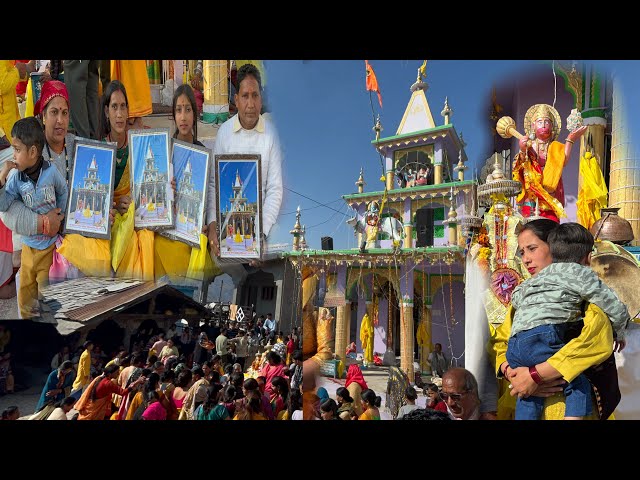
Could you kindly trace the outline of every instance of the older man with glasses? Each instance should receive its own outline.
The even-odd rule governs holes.
[[[480,419],[480,401],[478,391],[478,385],[476,380],[472,373],[463,368],[452,368],[445,372],[442,378],[442,389],[439,395],[446,404],[448,412],[451,418],[455,420],[476,420]]]

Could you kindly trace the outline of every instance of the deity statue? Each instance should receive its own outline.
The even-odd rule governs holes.
[[[523,188],[517,199],[520,211],[525,218],[533,214],[537,201],[539,205],[540,215],[555,221],[566,215],[563,207],[565,202],[562,178],[562,172],[570,156],[573,145],[586,131],[587,126],[581,126],[569,133],[564,144],[557,141],[561,128],[561,119],[557,109],[547,104],[535,104],[526,111],[524,122],[525,136],[517,134],[512,124],[504,123],[506,119],[513,122],[509,117],[503,117],[498,123],[497,130],[505,139],[513,135],[519,137],[520,152],[516,155],[513,165],[513,179],[520,182]]]
[[[368,314],[366,312],[362,320],[361,325],[360,338],[364,355],[363,360],[363,364],[365,367],[374,362],[373,361],[374,331],[372,322]]]

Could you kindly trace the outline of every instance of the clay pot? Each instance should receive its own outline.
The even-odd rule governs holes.
[[[618,215],[619,208],[601,208],[601,218],[592,225],[590,231],[597,240],[607,240],[620,245],[625,245],[633,241],[634,237],[633,231],[630,222]]]

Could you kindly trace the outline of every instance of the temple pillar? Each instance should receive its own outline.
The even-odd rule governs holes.
[[[228,81],[227,60],[204,60],[203,65],[203,93],[204,97],[203,108],[203,118],[204,122],[223,123],[229,116],[229,102]]]
[[[442,171],[443,165],[442,166],[443,159],[443,155],[442,142],[438,139],[435,144],[434,157],[434,185],[442,184],[443,170]]]
[[[403,223],[404,232],[405,236],[403,244],[403,248],[412,248],[413,245],[412,240],[412,235],[413,227],[411,215],[411,198],[406,198],[404,202]]]
[[[392,157],[386,157],[385,162],[386,166],[385,170],[386,176],[386,189],[391,191],[394,187],[393,182],[394,184],[394,163]]]
[[[400,355],[401,357],[400,368],[408,375],[409,381],[414,382],[414,368],[413,364],[414,356],[414,333],[413,304],[414,266],[412,261],[408,261],[401,269],[401,279],[400,284],[401,296],[400,300],[401,310],[401,315],[400,344],[401,350]]]
[[[446,224],[448,225],[448,244],[451,246],[455,246],[458,244],[457,239],[457,232],[458,234],[457,224],[454,222]]]
[[[347,345],[346,330],[347,332],[348,319],[350,315],[350,305],[348,302],[344,305],[337,307],[336,318],[336,333],[334,353],[335,353],[336,357],[344,362],[346,359],[345,353]]]
[[[400,367],[407,375],[410,381],[414,382],[414,367],[413,363],[414,355],[414,332],[413,309],[413,301],[402,301],[402,311],[401,346],[401,358]]]
[[[348,342],[347,341],[347,333],[350,316],[350,305],[348,301],[343,305],[337,306],[336,317],[335,345],[334,350],[336,357],[344,361],[346,357],[345,353]],[[336,275],[336,290],[339,292],[346,292],[346,278],[347,270],[346,265],[338,265]]]

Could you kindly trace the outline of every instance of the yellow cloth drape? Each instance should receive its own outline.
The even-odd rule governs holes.
[[[429,340],[429,335],[427,329],[427,322],[425,321],[421,321],[418,327],[416,336],[418,345],[422,347],[426,345]]]
[[[110,244],[109,240],[103,239],[90,238],[77,234],[67,234],[63,239],[62,244],[57,251],[85,275],[90,276],[100,276],[98,277],[110,276],[111,268],[111,261]]]
[[[19,81],[19,73],[12,60],[0,60],[0,126],[4,131],[7,138],[11,143],[11,133],[14,123],[20,119],[20,116],[17,102],[16,91],[16,86]]]
[[[207,249],[208,241],[207,236],[200,234],[200,248],[194,248],[182,242],[169,239],[160,235],[156,235],[154,249],[154,264],[155,278],[157,279],[165,275],[172,277],[185,277],[198,280],[203,280],[203,278],[211,279],[222,273],[220,269],[213,261]]]
[[[34,105],[35,103],[33,97],[32,80],[29,76],[26,93],[25,99],[26,103],[25,112],[25,118],[29,117],[34,116]]]
[[[135,231],[134,226],[135,205],[132,201],[127,212],[123,215],[116,213],[114,223],[112,227],[111,250],[111,264],[116,276],[141,279],[146,281],[154,279],[154,232],[146,229]],[[130,196],[131,192],[130,177],[130,159],[128,159],[118,186],[114,190],[114,200],[117,204],[122,196]]]
[[[148,115],[152,113],[152,102],[150,85],[145,60],[111,60],[111,80],[119,80],[124,84],[127,94],[129,105],[129,117],[140,117]]]
[[[362,346],[364,353],[364,361],[369,363],[373,362],[373,354],[374,332],[372,322],[368,314],[364,314],[361,325],[360,338]]]
[[[561,373],[562,377],[567,381],[572,381],[581,373],[589,367],[600,364],[611,355],[613,340],[613,331],[609,319],[599,307],[589,304],[584,317],[584,326],[579,336],[569,342],[549,359],[548,363]],[[497,326],[489,323],[490,333],[490,338],[487,348],[496,373],[498,373],[500,365],[506,361],[506,352],[512,324],[514,309],[510,307],[504,322]],[[507,381],[500,379],[500,385],[498,407],[498,419],[512,419],[515,411],[515,398],[510,395]],[[564,418],[565,403],[563,394],[558,394],[545,399],[542,419],[551,420],[555,419],[559,420]],[[591,418],[595,419],[598,415],[594,413]]]
[[[149,281],[154,279],[154,232],[146,229],[135,231],[133,227],[134,206],[133,202],[124,216],[117,214],[112,229],[112,240],[111,244],[112,266],[118,277],[133,278]]]
[[[565,145],[557,141],[553,141],[548,148],[542,183],[545,190],[552,193],[556,190],[558,184],[561,178],[565,163]]]
[[[207,236],[200,234],[200,249],[192,248],[187,271],[187,277],[199,280],[204,278],[208,279],[212,279],[222,274],[222,270],[220,268],[213,260],[208,250],[207,251],[208,240]]]
[[[580,189],[578,193],[577,208],[577,221],[586,228],[589,229],[595,222],[601,218],[600,209],[607,207],[607,198],[608,190],[600,167],[596,158],[592,156],[588,151],[580,160],[579,171],[583,181]]]
[[[66,235],[58,252],[84,274],[90,276],[111,276],[111,267],[115,272],[126,254],[133,246],[129,240],[133,232],[133,204],[131,204],[130,211],[123,216],[117,212],[111,232],[111,241],[107,240],[90,238],[75,234]],[[122,196],[130,194],[130,184],[129,165],[128,160],[119,183],[114,190],[114,201],[118,203]],[[137,250],[139,246],[136,242],[135,246]],[[128,263],[134,263],[131,259]]]

